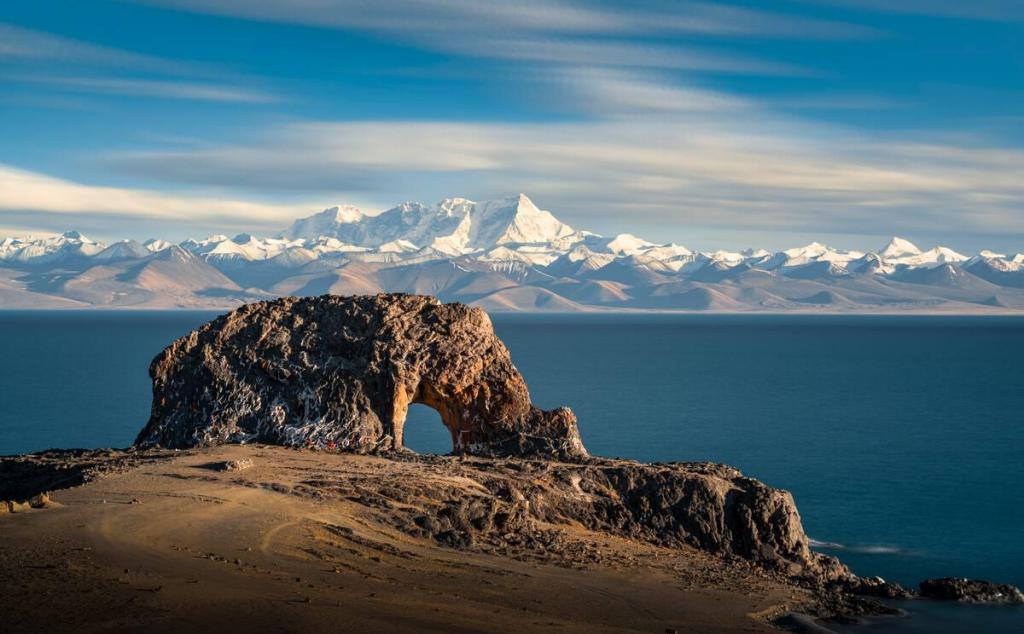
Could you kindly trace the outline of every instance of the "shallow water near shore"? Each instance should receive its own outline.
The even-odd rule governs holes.
[[[1024,428],[1024,318],[722,315],[493,315],[495,326],[527,380],[536,403],[545,408],[567,405],[576,410],[585,444],[592,453],[647,461],[710,460],[732,464],[751,476],[794,493],[806,530],[821,550],[838,556],[857,572],[912,584],[923,578],[950,575],[984,578],[1024,586]],[[167,344],[213,316],[194,312],[0,312],[0,455],[54,447],[126,446],[145,422],[149,411],[148,361]],[[917,618],[882,620],[868,627],[881,632],[1018,632],[1024,630],[1024,610],[999,607],[969,608],[914,601],[908,608]],[[411,412],[406,431],[408,444],[420,451],[448,452],[452,445],[435,412],[419,406]]]

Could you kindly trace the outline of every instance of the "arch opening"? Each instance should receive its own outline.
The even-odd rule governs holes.
[[[411,403],[408,408],[405,420],[402,426],[402,434],[401,445],[418,453],[441,454],[451,453],[453,449],[453,442],[451,433],[443,422],[439,413],[430,406],[420,403]]]

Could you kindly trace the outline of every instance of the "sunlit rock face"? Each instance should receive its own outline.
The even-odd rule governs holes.
[[[571,410],[542,411],[532,405],[526,384],[483,310],[416,295],[383,294],[374,296],[293,298],[250,304],[213,321],[173,343],[154,360],[149,371],[153,381],[152,415],[135,444],[181,448],[227,443],[260,442],[362,452],[394,450],[403,447],[403,426],[410,403],[422,403],[435,409],[450,432],[455,452],[491,456],[543,456],[567,459],[586,456]]]

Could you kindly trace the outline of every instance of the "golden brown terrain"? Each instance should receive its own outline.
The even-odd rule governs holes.
[[[3,632],[402,632],[770,632],[769,618],[813,604],[811,593],[741,561],[723,559],[693,548],[663,548],[563,524],[537,527],[533,535],[444,544],[430,529],[418,534],[396,518],[416,516],[417,510],[437,504],[430,489],[471,498],[485,493],[477,482],[446,467],[459,458],[437,458],[433,462],[323,453],[264,446],[224,446],[212,449],[166,453],[135,468],[107,475],[83,486],[55,491],[47,507],[0,515],[0,610]],[[413,481],[423,496],[388,494]],[[222,463],[249,459],[253,465],[240,470],[221,470]]]

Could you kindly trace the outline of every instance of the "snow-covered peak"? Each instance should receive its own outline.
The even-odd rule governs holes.
[[[819,257],[829,251],[828,247],[817,242],[813,242],[805,246],[793,248],[781,251],[790,258],[807,258],[809,259]]]
[[[916,255],[897,258],[889,258],[892,262],[912,267],[931,267],[943,264],[965,262],[970,258],[949,248],[939,246],[920,253]]]
[[[74,230],[62,233],[62,237],[69,241],[73,241],[78,242],[84,244],[96,244],[95,242],[82,234],[79,231]]]
[[[998,253],[988,250],[983,250],[978,253],[979,257],[986,259],[1005,259],[1007,254]]]
[[[377,250],[382,253],[406,253],[419,250],[418,246],[408,241],[400,239],[380,245]]]
[[[883,275],[887,275],[893,272],[896,267],[886,262],[878,253],[870,252],[857,259],[848,263],[847,270],[856,273]]]
[[[743,262],[745,257],[742,253],[722,250],[711,252],[702,252],[700,255],[708,259],[709,261],[724,264],[730,266],[735,266]]]
[[[322,237],[311,243],[311,250],[316,253],[325,254],[363,252],[369,251],[370,249],[345,243],[333,237]],[[296,242],[306,243],[301,240]]]
[[[550,212],[539,209],[524,193],[510,198],[479,202],[463,198],[448,198],[429,206],[414,202],[406,202],[374,216],[365,215],[353,209],[348,212],[341,208],[334,208],[297,221],[281,235],[291,238],[303,238],[313,241],[321,237],[334,237],[346,243],[376,249],[386,244],[405,240],[418,248],[429,247],[446,254],[455,256],[476,251],[488,250],[500,245],[517,244],[547,244],[573,234],[572,228],[557,220]]]
[[[532,244],[549,243],[553,240],[567,236],[574,232],[572,228],[558,220],[548,211],[539,209],[524,193],[512,198],[476,203],[470,215],[470,233],[467,247],[482,248],[505,244]]]
[[[644,255],[650,257],[661,260],[682,257],[691,257],[695,254],[685,246],[670,243],[668,244],[654,246],[644,251]]]
[[[565,260],[574,263],[588,263],[594,269],[600,268],[615,260],[614,254],[596,253],[584,245],[581,245],[574,248],[564,256]]]
[[[123,240],[113,244],[92,256],[98,261],[112,261],[126,259],[136,259],[145,257],[151,254],[151,251],[141,244],[135,241],[127,240]]]
[[[365,215],[363,211],[356,207],[351,205],[342,205],[329,208],[325,213],[329,212],[333,212],[335,223],[350,223],[357,222],[363,219]]]
[[[90,257],[102,251],[106,245],[92,241],[76,231],[70,231],[60,235],[52,235],[36,238],[6,238],[0,246],[0,260],[30,264],[37,264],[60,261],[68,258],[85,257]]]
[[[173,243],[163,240],[154,238],[145,241],[143,245],[148,251],[156,253],[168,249],[175,245]]]
[[[922,253],[918,247],[909,241],[905,239],[897,237],[893,237],[890,241],[878,254],[883,258],[892,259],[918,255]]]
[[[337,237],[340,226],[357,224],[368,217],[358,208],[351,205],[342,205],[328,208],[316,214],[296,220],[291,227],[282,233],[281,237],[294,239],[301,238],[313,241],[322,236],[330,236]]]
[[[639,238],[632,234],[626,233],[618,235],[607,243],[606,248],[611,252],[624,255],[632,255],[644,252],[658,245]]]

